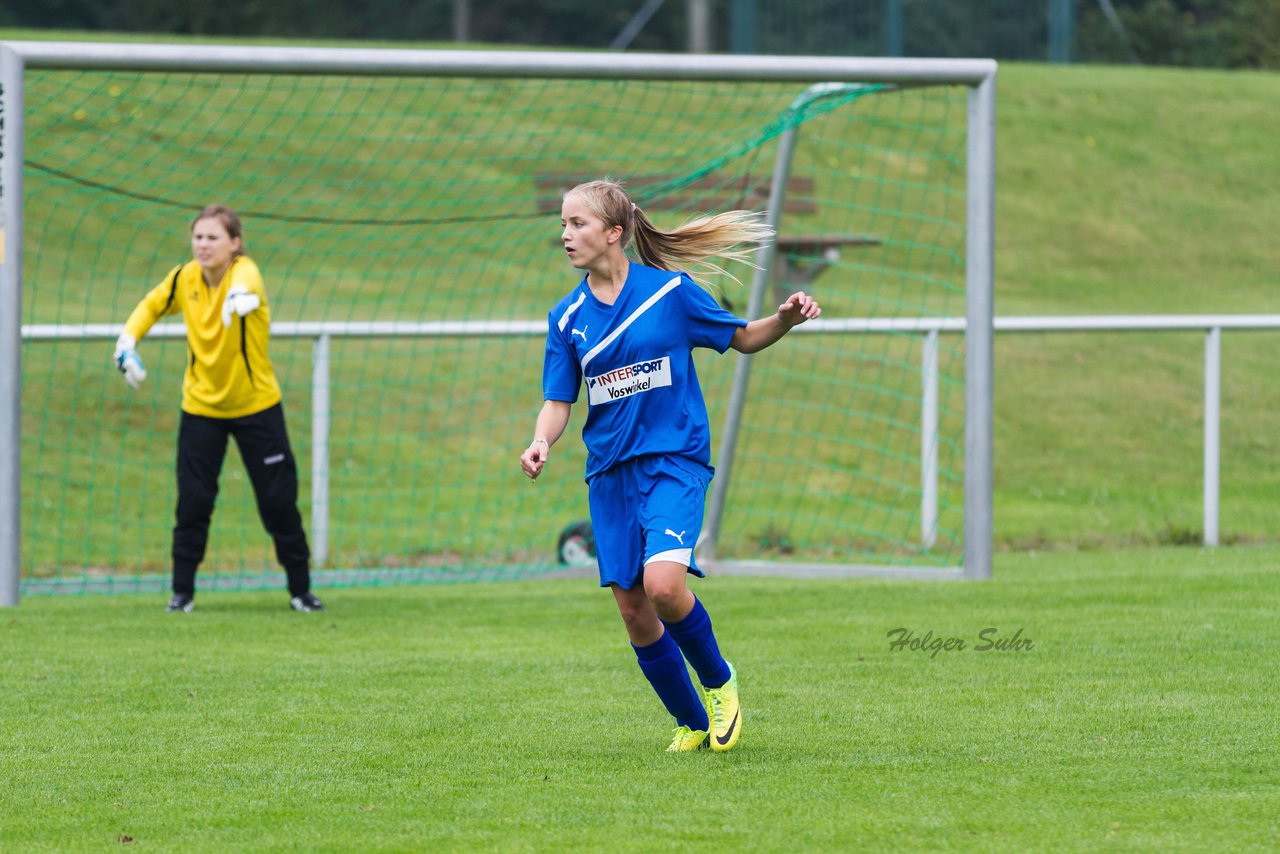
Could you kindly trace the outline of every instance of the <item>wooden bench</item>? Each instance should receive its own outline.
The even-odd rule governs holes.
[[[839,260],[841,249],[847,247],[860,247],[881,245],[881,239],[874,235],[821,234],[817,235],[795,235],[781,236],[777,239],[774,262],[775,281],[779,289],[788,291],[780,295],[782,299],[796,289],[808,290],[812,282],[824,271]]]
[[[767,206],[772,179],[770,175],[734,175],[712,173],[671,188],[676,177],[668,175],[637,176],[627,182],[628,194],[645,210],[682,210],[688,213],[713,213],[733,209],[764,210]],[[839,259],[842,248],[880,245],[882,241],[874,235],[815,234],[811,235],[780,235],[776,242],[774,270],[774,291],[780,301],[795,290],[809,290],[814,280]],[[536,199],[539,213],[558,212],[565,192],[584,180],[581,173],[535,175]],[[813,215],[817,212],[813,177],[791,175],[788,181],[784,213]]]
[[[647,210],[683,210],[689,213],[713,213],[731,209],[762,210],[767,206],[772,178],[768,175],[730,175],[722,173],[711,173],[696,179],[670,186],[680,178],[672,175],[638,176],[627,181],[627,192],[641,208]],[[534,178],[538,211],[545,213],[559,211],[563,194],[583,180],[581,173],[539,175]],[[811,176],[790,176],[784,207],[785,213],[812,214],[818,210],[813,197],[814,182]]]

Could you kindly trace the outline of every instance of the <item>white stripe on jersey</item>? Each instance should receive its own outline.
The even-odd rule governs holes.
[[[584,372],[589,361],[596,356],[599,352],[613,341],[635,321],[674,288],[680,284],[681,278],[677,275],[648,299],[602,341],[585,355],[580,364]]]
[[[570,318],[577,309],[582,305],[585,300],[586,295],[585,290],[575,302],[568,307],[558,322],[558,329],[562,332],[566,326]]]

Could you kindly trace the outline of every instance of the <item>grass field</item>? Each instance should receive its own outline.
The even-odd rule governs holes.
[[[1223,535],[1235,548],[1150,547],[1196,542],[1200,517],[1200,335],[1042,336],[997,339],[995,578],[988,584],[718,577],[696,584],[742,677],[746,732],[729,755],[666,756],[670,723],[638,673],[609,596],[588,579],[324,590],[325,615],[291,614],[282,593],[202,591],[192,615],[164,614],[164,594],[29,598],[0,619],[0,851],[223,851],[588,850],[1224,851],[1280,849],[1276,645],[1280,397],[1272,380],[1280,339],[1253,332],[1224,338]],[[1003,65],[999,76],[998,314],[1272,312],[1279,257],[1280,76],[1147,69]],[[480,359],[473,343],[362,344],[335,353],[360,364],[360,388],[339,377],[334,397],[354,397],[335,422],[337,496],[374,484],[387,502],[339,506],[335,525],[371,546],[346,556],[352,566],[389,567],[489,548],[435,522],[484,513],[513,521],[507,555],[546,559],[549,520],[582,515],[581,453],[566,452],[554,486],[520,482],[508,440],[525,439],[538,399],[514,369],[497,387],[436,394],[432,375],[463,375]],[[31,534],[48,572],[164,571],[172,495],[147,486],[168,461],[182,345],[148,341],[156,384],[139,399],[103,368],[109,343],[68,344],[56,359],[25,349],[24,388],[53,404],[24,410],[24,518],[57,520]],[[763,415],[754,447],[771,474],[787,482],[788,462],[774,445],[821,437],[803,479],[739,505],[743,549],[763,554],[788,542],[797,517],[841,514],[827,478],[841,443],[872,443],[874,419],[851,427],[833,385],[807,377],[805,365],[859,384],[910,388],[911,349],[902,341],[854,354],[789,340],[800,358],[771,376],[792,390],[796,409]],[[387,258],[373,258],[365,272],[400,289],[374,307],[337,276],[323,295],[286,290],[277,304],[289,319],[362,317],[407,305],[416,286],[433,312],[457,307],[435,279],[405,283]],[[25,320],[119,321],[135,294],[93,290],[82,317],[76,295],[111,248],[26,267],[72,294],[43,290],[24,302]],[[225,474],[209,569],[270,562],[236,463]],[[119,247],[151,237],[173,214],[141,204],[115,219],[78,204],[56,205],[44,225],[53,234],[101,215]],[[309,343],[276,342],[274,353],[290,398],[295,447],[308,449]],[[829,295],[849,314],[876,301],[856,287],[872,265],[862,258],[826,272]],[[507,297],[485,280],[473,294],[495,317],[541,310],[558,285]],[[537,102],[522,105],[541,132],[562,119]],[[528,246],[543,247],[556,224],[527,222]],[[489,176],[497,183],[529,184],[515,162]],[[893,648],[896,629],[928,640],[923,649]],[[878,419],[909,422],[909,406],[894,399]],[[893,145],[902,116],[872,112]],[[418,444],[428,425],[446,439],[427,456]],[[119,566],[98,565],[99,545],[111,537]],[[286,269],[312,245],[302,240],[272,266]],[[322,249],[341,258],[343,235],[324,233]],[[161,246],[145,243],[156,266],[172,262]],[[980,651],[984,635],[1019,647]],[[106,178],[120,170],[104,157],[92,164]],[[708,385],[724,382],[723,365],[708,370]],[[410,461],[427,472],[404,483]]]
[[[1273,657],[1280,592],[1274,580],[1276,548],[1004,555],[990,584],[713,578],[697,586],[742,677],[746,727],[739,747],[728,754],[665,755],[668,721],[636,669],[609,596],[587,579],[327,591],[327,614],[293,615],[279,593],[210,593],[190,616],[165,614],[162,595],[31,599],[0,618],[0,850],[96,851],[131,846],[154,851],[652,850],[1263,851],[1280,846],[1280,773],[1273,759],[1280,730],[1270,698],[1280,689]],[[963,651],[892,650],[890,631],[966,640]],[[997,639],[1030,641],[1030,648],[978,651],[980,633],[990,628]]]

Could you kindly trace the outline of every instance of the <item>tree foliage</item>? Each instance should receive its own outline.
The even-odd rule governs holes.
[[[1078,58],[1087,61],[1120,62],[1136,60],[1147,64],[1232,68],[1280,68],[1280,0],[1112,0],[1123,31],[1109,21],[1098,4],[1085,3],[1081,11],[1075,44]]]
[[[170,0],[9,0],[0,7],[0,26],[187,35],[445,41],[452,39],[454,0],[244,0],[228,4],[175,3]],[[858,4],[842,0],[745,0],[754,5],[758,35],[755,48],[764,53],[878,55],[889,52],[887,10],[892,2],[900,5],[903,24],[901,47],[910,56],[991,56],[1001,59],[1042,59],[1046,57],[1050,0],[872,0]],[[1073,55],[1077,60],[1236,68],[1280,68],[1280,0],[1112,0],[1120,26],[1109,18],[1099,0],[1075,0]],[[604,4],[589,0],[469,0],[471,40],[485,43],[606,48],[643,5],[643,0]],[[633,50],[680,51],[687,45],[686,0],[666,0],[629,46]],[[713,50],[730,50],[731,14],[739,0],[713,0]]]

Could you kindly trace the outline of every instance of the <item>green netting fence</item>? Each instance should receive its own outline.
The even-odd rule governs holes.
[[[21,437],[21,566],[25,592],[165,587],[175,498],[174,453],[186,343],[158,327],[139,347],[151,375],[139,391],[128,389],[111,365],[112,341],[135,302],[189,253],[188,222],[206,202],[228,203],[242,215],[247,251],[262,268],[274,322],[271,350],[300,472],[301,510],[313,537],[323,527],[319,585],[533,575],[557,570],[557,535],[587,513],[580,428],[585,401],[536,486],[520,475],[518,461],[538,410],[545,312],[578,281],[559,248],[559,185],[606,175],[624,180],[658,225],[675,226],[693,213],[765,205],[780,133],[800,128],[768,300],[800,286],[819,296],[826,319],[964,316],[966,88],[853,86],[826,98],[798,101],[806,83],[485,78],[29,69],[26,74]],[[939,348],[938,511],[935,536],[921,533],[921,335],[889,334],[794,335],[756,358],[717,553],[724,558],[957,566],[962,552],[964,361],[962,337],[943,337]],[[200,583],[202,589],[282,584],[238,454],[229,449]],[[720,433],[735,358],[704,352],[698,360],[716,440]],[[315,468],[327,481],[327,507],[312,501],[316,418],[327,421],[327,445]],[[322,333],[328,364],[326,413],[315,412],[316,356]],[[715,292],[741,314],[747,305],[746,287],[728,281]],[[419,332],[395,334],[385,324],[419,325]]]

